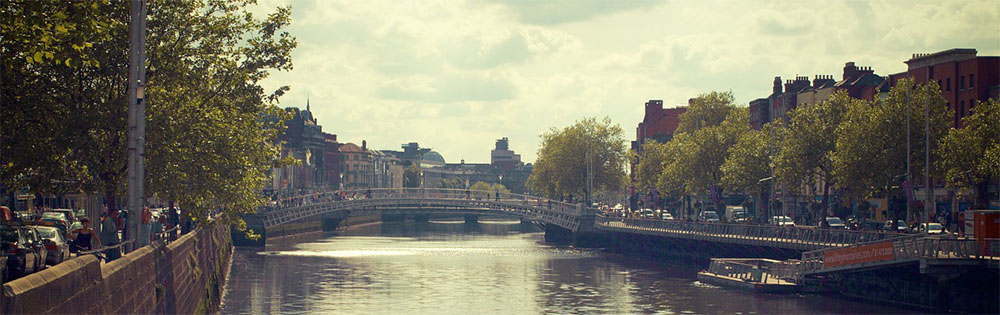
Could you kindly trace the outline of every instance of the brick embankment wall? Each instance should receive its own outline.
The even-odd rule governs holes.
[[[0,313],[7,314],[146,314],[150,313],[167,314],[202,314],[217,311],[232,255],[232,244],[228,226],[219,226],[211,229],[199,229],[180,238],[169,244],[158,242],[135,251],[117,260],[103,265],[92,255],[75,258],[37,273],[4,284],[0,304]]]

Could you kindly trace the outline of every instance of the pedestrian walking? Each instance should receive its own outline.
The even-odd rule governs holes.
[[[101,230],[99,234],[99,242],[105,246],[112,247],[119,244],[120,242],[118,234],[119,221],[118,211],[114,210],[107,210],[101,220]],[[121,256],[120,248],[116,247],[114,248],[110,248],[105,251],[105,257],[108,262],[115,260]]]
[[[152,215],[150,210],[148,207],[144,207],[141,216],[139,236],[137,239],[137,246],[134,248],[140,248],[150,244],[151,239],[152,219]]]
[[[161,214],[158,218],[153,220],[151,224],[151,240],[155,240],[159,239],[162,233],[165,220],[165,214]]]
[[[97,248],[102,247],[100,239],[93,236],[97,233],[90,227],[90,219],[86,217],[82,217],[80,221],[83,227],[72,230],[69,234],[72,241],[73,251],[80,252],[89,251],[93,249],[92,242],[97,242]]]

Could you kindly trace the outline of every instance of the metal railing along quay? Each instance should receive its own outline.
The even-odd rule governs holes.
[[[716,223],[627,218],[615,218],[603,216],[598,216],[595,221],[595,225],[600,229],[699,240],[721,242],[802,250],[813,250],[834,247],[842,247],[860,243],[884,240],[899,237],[901,234],[873,231],[862,231],[800,227],[782,227],[767,225]]]
[[[579,228],[580,218],[589,210],[578,204],[558,201],[526,195],[499,192],[464,189],[385,188],[373,188],[342,191],[330,191],[303,195],[277,200],[263,211],[265,227],[275,226],[341,210],[402,211],[426,212],[430,209],[439,208],[489,210],[523,216],[529,219],[555,224],[571,230]]]
[[[992,269],[1000,266],[1000,239],[976,239],[956,238],[944,236],[930,236],[922,234],[914,234],[887,240],[868,242],[845,248],[830,248],[811,251],[803,253],[800,265],[800,271],[804,274],[822,272],[828,272],[900,263],[922,259],[952,259],[985,260]],[[830,254],[841,254],[846,251],[850,251],[847,255],[858,251],[862,254],[853,254],[858,262],[850,264],[839,264],[835,266],[825,266],[824,263]],[[877,250],[876,247],[884,248],[892,253],[885,253],[882,258],[867,258],[878,256],[878,253],[871,254],[868,249]]]

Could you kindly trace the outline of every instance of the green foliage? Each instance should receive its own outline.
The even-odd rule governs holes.
[[[749,194],[758,195],[770,190],[772,182],[768,181],[761,182],[760,180],[771,176],[771,163],[772,145],[776,145],[772,139],[780,139],[780,135],[783,131],[781,125],[771,124],[766,124],[762,130],[749,130],[741,135],[729,150],[729,154],[721,167],[723,175],[721,182],[724,188],[731,191],[739,191]]]
[[[912,80],[902,79],[892,88],[885,99],[874,104],[859,102],[850,103],[843,121],[836,130],[836,144],[832,159],[834,170],[834,178],[838,187],[847,188],[851,197],[867,197],[871,192],[883,189],[888,185],[898,185],[902,181],[898,175],[905,174],[907,153],[911,162],[911,173],[915,181],[918,176],[924,172],[926,106],[930,105],[930,135],[932,152],[951,126],[952,115],[945,105],[940,89],[933,81],[929,84],[913,84]],[[910,127],[911,147],[908,153],[906,144],[906,130],[907,104],[909,104],[911,117]],[[932,155],[932,160],[939,159]],[[937,170],[931,168],[932,174]]]
[[[610,118],[605,118],[599,121],[595,118],[587,118],[562,129],[553,128],[541,135],[542,141],[533,171],[528,180],[528,185],[534,193],[552,197],[570,194],[584,197],[587,185],[588,148],[593,170],[593,192],[621,190],[625,182],[625,162],[627,151],[621,127],[617,125],[612,125]]]
[[[833,173],[834,169],[833,160],[837,137],[836,130],[844,120],[849,108],[860,108],[864,102],[849,96],[844,90],[836,92],[827,99],[811,106],[800,106],[789,112],[789,125],[780,149],[775,156],[775,176],[789,190],[799,190],[805,185],[815,188],[815,181],[822,179],[823,187],[819,193],[812,188],[813,196],[822,194],[822,205],[816,209],[826,209],[828,202],[830,188],[834,181]],[[819,220],[825,215],[816,213],[813,217]]]
[[[993,99],[986,102],[980,102],[973,108],[971,116],[965,117],[962,122],[965,128],[951,129],[940,141],[937,152],[940,157],[936,162],[936,166],[944,172],[945,178],[949,186],[962,188],[975,187],[981,204],[986,194],[986,182],[992,179],[1000,178],[1000,101]]]
[[[702,94],[693,99],[685,112],[680,115],[678,127],[675,133],[689,133],[698,129],[721,125],[726,120],[732,110],[736,108],[734,98],[732,91],[722,92],[713,91],[713,92]]]
[[[5,58],[16,59],[21,66],[55,64],[71,67],[84,65],[99,66],[99,61],[94,58],[95,42],[110,40],[115,22],[105,19],[91,18],[95,16],[101,16],[105,10],[122,7],[121,1],[117,4],[104,0],[102,1],[5,1],[0,7],[0,38],[4,39],[0,53]]]
[[[290,52],[296,45],[294,38],[282,31],[290,22],[290,8],[280,8],[264,18],[255,18],[245,10],[243,1],[170,0],[149,2],[147,22],[146,153],[147,194],[176,201],[197,224],[205,224],[210,213],[221,209],[221,222],[245,226],[236,215],[255,211],[263,202],[262,191],[270,168],[290,162],[279,158],[276,136],[282,129],[286,113],[274,105],[288,87],[267,93],[259,84],[272,70],[291,70]],[[9,28],[46,29],[49,22],[58,34],[60,24],[72,34],[49,45],[26,46],[22,43],[45,39],[50,32],[24,33],[19,41],[2,41],[3,79],[1,85],[3,101],[3,152],[18,152],[0,156],[3,183],[11,187],[27,187],[38,193],[69,191],[103,192],[107,197],[123,194],[126,165],[126,97],[128,34],[128,1],[29,1],[1,5],[4,16],[17,12],[27,17],[17,20],[33,25],[9,27],[9,19],[3,19],[4,39]],[[54,49],[53,59],[78,60],[82,62],[26,62],[22,55]],[[36,16],[51,16],[60,9],[68,12],[64,20],[47,20]],[[84,42],[72,44],[76,35]]]
[[[678,134],[670,141],[666,143],[667,148],[664,154],[667,158],[658,181],[658,187],[661,193],[679,192],[701,195],[706,193],[714,185],[721,188],[722,166],[729,154],[729,148],[735,145],[745,132],[749,131],[749,113],[747,108],[738,108],[732,102],[731,92],[723,93],[714,92],[697,97],[686,113],[681,116],[683,124],[687,115],[701,113],[706,113],[699,123],[688,123],[692,129]],[[717,119],[722,114],[722,120]]]
[[[412,164],[404,169],[403,179],[404,183],[404,187],[411,188],[420,187],[421,181],[420,175],[421,171],[416,165]]]
[[[836,130],[844,119],[848,109],[855,103],[862,103],[861,101],[850,97],[845,91],[838,91],[829,98],[814,105],[805,107],[801,106],[789,112],[789,126],[780,151],[778,151],[775,160],[775,172],[777,177],[786,183],[804,183],[809,179],[820,177],[829,182],[833,180],[832,176],[833,166],[832,158],[836,143]]]
[[[665,162],[668,161],[667,153],[667,145],[664,143],[659,143],[654,140],[648,140],[642,147],[642,157],[638,158],[639,153],[632,151],[629,152],[637,157],[640,163],[635,167],[635,188],[637,192],[647,193],[656,189],[656,185],[659,177],[663,170]]]
[[[438,188],[463,189],[467,187],[465,181],[457,178],[453,178],[451,179],[447,179],[439,181],[437,185],[437,189]]]
[[[493,192],[510,193],[510,191],[501,184],[497,183],[489,183],[478,181],[471,185],[469,189],[471,190],[486,191]]]

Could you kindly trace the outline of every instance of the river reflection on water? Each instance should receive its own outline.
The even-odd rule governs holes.
[[[701,314],[880,313],[909,312],[901,309],[815,295],[769,295],[727,290],[698,282],[695,276],[699,268],[676,262],[640,260],[594,250],[581,250],[544,244],[542,233],[535,232],[532,226],[511,222],[482,222],[477,225],[434,221],[423,224],[380,224],[357,228],[335,235],[328,234],[285,245],[270,245],[266,248],[238,248],[235,253],[229,280],[223,297],[222,314],[338,313],[351,314],[505,314],[626,313]]]

